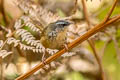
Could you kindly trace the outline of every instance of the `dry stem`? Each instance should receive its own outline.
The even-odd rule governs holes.
[[[0,78],[1,76],[1,80],[4,80],[3,73],[3,60],[1,56],[0,57],[0,65],[1,71],[0,74],[1,72]]]
[[[116,5],[118,0],[114,0],[114,2],[111,9],[110,10],[108,14],[104,20],[106,23],[107,19],[108,21],[110,17],[111,16],[114,9]]]
[[[5,8],[4,3],[5,0],[1,0],[1,4],[2,10],[1,10],[3,17],[4,20],[6,24],[10,24],[9,23],[7,16],[5,12]]]
[[[105,52],[105,50],[107,46],[111,41],[111,38],[107,40],[104,45],[102,49],[101,50],[100,56],[101,58],[102,59]]]
[[[74,15],[76,13],[78,5],[78,0],[73,0],[75,1],[73,10],[72,11],[72,15]]]
[[[105,80],[105,76],[102,64],[102,62],[99,56],[97,51],[93,40],[91,39],[89,40],[87,40],[89,44],[93,51],[95,57],[98,63],[100,70],[101,79],[104,80]],[[90,28],[90,22],[87,10],[85,2],[85,0],[82,0],[83,9],[84,15],[88,25],[88,29],[87,27],[88,31]],[[112,8],[112,10],[113,10],[113,9]],[[110,10],[110,12],[111,12],[111,11]],[[107,18],[108,18],[108,17],[107,16]]]

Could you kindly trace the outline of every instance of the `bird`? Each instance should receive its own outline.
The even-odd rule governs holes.
[[[68,26],[72,23],[70,21],[64,20],[58,20],[55,22],[51,22],[53,23],[48,24],[48,26],[46,26],[43,30],[41,34],[42,34],[41,37],[41,39],[40,40],[44,47],[45,46],[46,48],[55,49],[59,49],[63,48],[63,45],[66,44],[67,44],[67,34]]]

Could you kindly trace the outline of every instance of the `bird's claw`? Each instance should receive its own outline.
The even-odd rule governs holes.
[[[69,51],[68,46],[67,44],[63,44],[63,48],[64,47],[66,51]]]
[[[47,63],[45,61],[45,53],[44,52],[42,58],[42,62],[45,66]]]

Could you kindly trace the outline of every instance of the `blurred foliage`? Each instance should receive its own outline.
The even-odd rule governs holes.
[[[13,74],[15,75],[7,75],[6,80],[13,80],[19,76],[18,74]]]
[[[55,76],[50,80],[84,80],[86,79],[82,76],[83,75],[78,72],[73,72],[75,71],[69,73],[63,74],[60,75],[62,76]]]
[[[109,77],[113,80],[120,80],[120,75],[119,77],[120,73],[120,64],[118,62],[117,58],[116,53],[113,42],[111,42],[107,47],[104,54],[103,61],[104,66],[106,71],[109,72],[106,74],[110,76]]]
[[[72,72],[66,76],[67,79],[65,80],[84,80],[84,77],[78,72]]]
[[[120,29],[118,29],[116,35],[117,40],[118,38],[118,45],[120,48]]]
[[[111,42],[107,45],[107,49],[106,47],[105,52],[103,58],[103,62],[102,60],[104,68],[107,76],[109,76],[108,79],[110,78],[110,80],[120,80],[120,75],[119,77],[120,73],[120,64],[118,62],[116,54],[116,50],[115,50],[113,42]],[[101,41],[97,41],[96,43],[96,47],[99,49],[101,49],[105,43],[106,42]]]
[[[66,16],[62,10],[61,9],[57,9],[57,12],[59,16],[64,17]]]
[[[118,62],[117,57],[116,53],[117,54],[115,49],[114,44],[115,43],[111,42],[107,45],[107,49],[106,47],[105,52],[103,58],[103,62],[102,60],[106,73],[107,77],[108,75],[108,80],[120,80],[120,75],[119,77],[120,73],[120,64]],[[110,9],[111,8],[111,4],[107,9],[106,7],[103,11],[102,10],[98,16],[98,18],[101,22],[102,21]],[[116,7],[113,12],[111,17],[116,15],[120,13],[120,5],[116,6]],[[104,43],[103,41],[99,41],[95,43],[97,44],[96,45],[98,49],[103,47]],[[116,38],[120,38],[120,29],[117,29]],[[120,39],[118,42],[120,48]],[[101,10],[103,8],[102,6]]]
[[[99,15],[98,15],[98,19],[100,19],[100,21],[103,20],[106,15],[109,11],[111,7],[111,5],[108,8],[105,8],[104,10],[102,10],[103,7],[100,8],[100,10],[101,12],[99,13]],[[116,6],[111,16],[111,17],[114,16],[120,13],[120,6]],[[101,10],[102,10],[102,11]]]
[[[5,20],[4,22],[3,17],[1,21],[0,20],[1,25],[5,26]]]

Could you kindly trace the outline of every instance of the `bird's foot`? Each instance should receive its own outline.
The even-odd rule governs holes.
[[[43,53],[42,58],[42,62],[45,66],[47,63],[45,61],[45,54],[47,53]]]
[[[64,47],[66,51],[69,51],[68,45],[66,44],[61,45]]]

